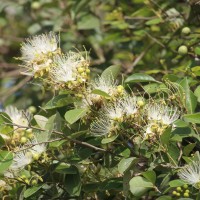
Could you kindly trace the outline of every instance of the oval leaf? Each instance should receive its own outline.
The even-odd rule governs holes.
[[[119,74],[121,70],[121,67],[117,65],[111,65],[111,66],[104,70],[102,74],[101,75],[102,78],[107,79],[112,79],[110,80],[114,79],[115,80]]]
[[[118,169],[121,174],[125,172],[134,162],[134,161],[138,160],[134,157],[131,157],[126,159],[124,158],[120,161],[118,165]]]
[[[130,190],[133,195],[139,197],[146,193],[149,189],[153,188],[154,186],[151,182],[144,178],[139,176],[132,178],[129,183],[130,187]]]
[[[136,73],[134,74],[133,74],[126,79],[125,82],[126,83],[143,82],[159,82],[157,81],[152,77],[146,74],[140,73]]]
[[[75,109],[68,111],[65,113],[65,117],[66,121],[70,123],[71,124],[75,123],[77,121],[86,114],[86,113],[88,109],[82,108],[78,109]]]
[[[108,98],[110,98],[110,95],[103,91],[98,89],[96,89],[91,92],[94,94],[95,94]]]
[[[13,154],[11,152],[7,151],[0,151],[0,173],[2,173],[9,168],[9,167],[12,163],[13,159]]]
[[[34,186],[30,188],[27,189],[24,193],[24,197],[27,198],[31,196],[39,190],[43,185],[39,185],[41,186]]]
[[[193,114],[188,114],[183,116],[183,117],[186,122],[197,123],[195,124],[200,124],[200,112]]]

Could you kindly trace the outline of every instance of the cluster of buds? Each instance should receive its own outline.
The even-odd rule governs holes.
[[[175,190],[171,193],[176,197],[181,197],[188,198],[190,195],[190,190],[188,189],[188,185],[186,184],[184,185],[182,186],[184,187],[177,187],[176,190]]]

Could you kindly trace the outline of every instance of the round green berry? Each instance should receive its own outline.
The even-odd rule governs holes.
[[[20,143],[21,142],[22,143],[26,143],[27,142],[27,138],[25,137],[21,137]]]
[[[188,185],[186,184],[182,187],[185,189],[189,188],[188,187]]]
[[[181,187],[177,187],[177,189],[176,187],[177,191],[180,191],[178,192],[182,191]]]
[[[185,197],[189,197],[189,193],[186,193],[186,192],[182,195]]]
[[[175,191],[173,191],[172,194],[175,195],[178,193]]]
[[[37,179],[36,181],[35,179],[31,181],[31,185],[36,185],[37,183]]]
[[[186,55],[188,53],[188,49],[187,46],[183,45],[178,48],[178,53],[181,55]]]
[[[183,35],[189,35],[191,33],[191,29],[188,27],[184,27],[181,32],[182,32]]]
[[[31,6],[32,9],[36,9],[36,10],[40,8],[41,6],[40,2],[36,1],[32,3]]]
[[[176,195],[178,198],[181,194],[180,193],[176,193]]]

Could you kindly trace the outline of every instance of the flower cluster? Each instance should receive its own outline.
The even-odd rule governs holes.
[[[188,184],[193,185],[195,188],[200,189],[200,158],[199,153],[197,159],[198,160],[195,160],[186,165],[178,172],[178,176],[184,181]]]
[[[55,33],[51,32],[48,34],[43,34],[26,40],[22,45],[21,49],[22,55],[21,60],[25,63],[21,66],[26,69],[22,73],[26,75],[33,76],[36,78],[39,77],[43,79],[47,83],[54,87],[56,90],[60,89],[64,89],[77,90],[83,88],[85,84],[88,79],[88,75],[90,72],[89,68],[88,70],[89,62],[86,54],[86,59],[80,52],[76,52],[70,51],[64,55],[61,50],[59,46],[58,47],[59,41],[58,37]]]
[[[31,120],[31,116],[27,111],[25,112],[21,110],[19,110],[15,107],[11,106],[8,106],[4,111],[10,118],[10,124],[13,125],[13,130],[9,135],[0,133],[2,134],[1,135],[5,140],[8,147],[13,150],[13,161],[9,168],[4,172],[4,176],[7,178],[15,178],[20,176],[22,170],[28,165],[29,165],[36,160],[41,159],[39,158],[44,159],[46,150],[47,150],[47,142],[48,142],[50,138],[50,134],[47,132],[36,132],[29,128],[29,121]]]

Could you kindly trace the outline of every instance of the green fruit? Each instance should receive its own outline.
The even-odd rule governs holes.
[[[189,27],[184,27],[182,30],[182,34],[184,35],[188,35],[192,32],[191,31]]]
[[[183,196],[185,197],[189,197],[189,194],[188,193],[184,193]]]
[[[182,191],[181,187],[177,187],[177,189],[176,187],[177,191]]]
[[[21,137],[20,143],[21,142],[22,143],[26,143],[27,142],[27,138],[25,137]]]
[[[40,8],[41,6],[40,2],[39,2],[36,1],[32,3],[31,6],[32,9],[36,9],[36,10]]]
[[[181,55],[186,55],[188,52],[188,48],[185,46],[183,45],[178,48],[178,53]]]
[[[31,185],[36,185],[37,183],[37,179],[36,181],[35,179],[31,181]]]

